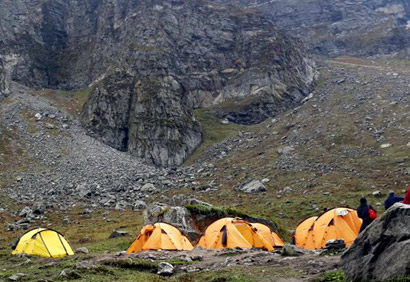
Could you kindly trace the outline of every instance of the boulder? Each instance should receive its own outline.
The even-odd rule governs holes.
[[[330,240],[326,242],[325,247],[326,249],[331,250],[338,250],[346,248],[346,244],[344,240],[342,239],[336,239],[334,240]]]
[[[147,204],[143,201],[141,200],[137,200],[133,205],[133,209],[136,210],[143,210],[147,208]]]
[[[126,231],[124,231],[114,230],[109,237],[110,239],[120,237],[126,236],[130,233]]]
[[[19,214],[20,217],[33,217],[33,211],[27,206],[25,206],[21,211]]]
[[[246,193],[259,193],[264,192],[267,190],[264,184],[258,180],[253,180],[249,182],[248,182],[237,187],[236,186],[236,190]]]
[[[162,262],[158,264],[158,269],[157,273],[158,275],[167,276],[171,276],[174,272],[174,266],[167,262]]]
[[[149,193],[154,194],[159,192],[159,190],[153,185],[155,184],[150,183],[146,183],[148,184],[143,185],[140,190],[140,192],[145,193]]]
[[[47,207],[44,203],[40,202],[35,202],[37,203],[34,203],[32,210],[33,214],[37,215],[44,214],[46,212],[47,208]]]
[[[192,240],[196,240],[200,235],[199,231],[193,227],[194,225],[191,214],[185,207],[179,206],[169,206],[163,203],[153,202],[155,203],[150,204],[144,212],[144,219],[146,224],[154,224],[158,222],[162,222],[170,224],[176,227],[183,233],[188,236]]]
[[[286,244],[285,244],[281,252],[282,256],[299,256],[303,255],[310,254],[313,252],[294,245]]]
[[[89,252],[89,250],[85,247],[79,247],[81,248],[77,248],[75,251],[75,253],[79,253],[88,254]]]
[[[27,275],[24,273],[17,273],[15,274],[14,274],[8,277],[9,280],[12,281],[18,281],[24,279]]]
[[[379,281],[389,280],[398,277],[402,277],[410,274],[410,258],[408,255],[410,251],[410,230],[408,226],[410,225],[410,205],[397,203],[389,209],[364,230],[358,237],[350,248],[342,255],[342,265],[347,281],[355,281],[374,280]]]

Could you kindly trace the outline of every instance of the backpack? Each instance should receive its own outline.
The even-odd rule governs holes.
[[[377,217],[378,216],[376,211],[369,206],[371,205],[367,206],[369,207],[369,215],[370,219],[375,220]]]

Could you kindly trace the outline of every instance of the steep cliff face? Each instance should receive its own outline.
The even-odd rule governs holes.
[[[7,89],[6,82],[5,73],[2,61],[0,61],[0,101],[1,101],[5,98],[6,94],[6,87]]]
[[[6,0],[2,3],[4,18],[1,22],[1,32],[7,34],[1,41],[0,53],[15,58],[13,67],[10,71],[13,79],[29,86],[68,89],[81,88],[91,85],[93,90],[81,114],[82,123],[93,136],[115,148],[132,153],[156,165],[167,166],[179,165],[201,143],[201,131],[190,110],[235,101],[235,107],[224,107],[215,111],[219,116],[226,117],[234,122],[249,124],[259,122],[298,102],[308,93],[315,76],[314,65],[307,57],[301,43],[278,32],[270,22],[254,11],[203,1],[157,1],[153,0],[133,1],[108,0],[78,1],[50,0],[46,1]]]
[[[184,105],[182,101],[182,89],[172,76],[165,77],[161,81],[144,77],[140,78],[135,72],[116,69],[107,77],[97,84],[85,106],[81,116],[84,126],[90,129],[92,135],[103,142],[121,151],[127,151],[158,166],[178,166],[199,146],[202,140],[201,131],[192,114]]]
[[[402,51],[407,52],[410,45],[410,2],[405,0],[360,0],[354,1],[340,0],[234,0],[217,0],[221,2],[234,4],[260,10],[276,24],[284,29],[292,32],[307,43],[314,52],[331,56],[346,55],[364,56],[382,54],[389,54]]]

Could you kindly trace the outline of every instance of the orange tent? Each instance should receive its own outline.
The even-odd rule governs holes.
[[[128,249],[127,254],[139,252],[145,250],[192,250],[193,247],[189,240],[184,236],[181,233],[178,229],[168,224],[164,223],[156,223],[156,224],[143,227],[140,234]]]
[[[274,247],[282,247],[284,246],[284,242],[282,240],[276,233],[271,231],[271,229],[267,226],[263,224],[259,223],[251,223],[251,226],[255,228],[256,232],[260,235],[266,240]]]
[[[295,237],[296,245],[308,249],[317,249],[324,248],[327,241],[337,239],[344,239],[346,246],[350,246],[356,238],[358,236],[361,224],[361,220],[358,216],[355,210],[348,208],[335,208],[324,213],[316,219],[310,218],[304,221],[300,224],[298,226],[295,233]]]
[[[206,230],[204,235],[200,239],[196,247],[201,247],[207,249],[212,249],[233,248],[237,247],[246,248],[262,248],[270,251],[274,248],[267,240],[257,233],[255,229],[251,224],[244,220],[231,218],[223,218],[212,223]]]
[[[318,217],[314,216],[306,219],[301,222],[296,228],[294,237],[295,239],[296,245],[303,248],[307,248],[304,246],[309,246],[313,245],[313,240],[312,242],[313,237],[312,235],[314,223]]]

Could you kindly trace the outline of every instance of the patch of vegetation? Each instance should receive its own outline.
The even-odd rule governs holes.
[[[158,264],[150,261],[148,260],[143,260],[137,259],[139,260],[131,259],[111,259],[104,261],[103,265],[105,265],[122,268],[138,270],[139,271],[143,271],[154,272],[158,269]]]
[[[194,110],[194,114],[200,125],[202,129],[203,135],[203,140],[201,146],[195,150],[195,152],[186,160],[185,165],[190,165],[200,158],[206,150],[208,148],[215,144],[219,143],[230,137],[234,136],[241,130],[246,127],[241,125],[233,124],[222,124],[219,119],[211,113],[203,109]]]
[[[93,88],[87,87],[86,88],[70,91],[55,90],[51,89],[33,91],[34,94],[44,97],[56,104],[58,106],[65,109],[69,112],[76,114],[80,112],[83,106],[86,102]]]
[[[185,206],[191,213],[201,215],[206,215],[212,217],[226,217],[230,216],[235,217],[250,217],[249,215],[239,210],[232,208],[227,208],[217,207],[213,206],[211,207],[204,205],[185,205]]]
[[[337,270],[339,271],[330,272],[323,274],[313,280],[312,282],[346,282],[345,277],[344,279],[344,274],[341,270]]]

